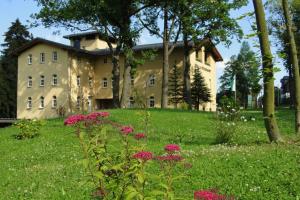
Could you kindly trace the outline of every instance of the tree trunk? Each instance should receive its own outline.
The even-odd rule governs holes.
[[[163,43],[163,62],[162,87],[161,104],[161,108],[167,108],[168,104],[168,84],[169,62],[169,45],[168,26],[168,11],[167,6],[165,6],[164,11],[164,24]]]
[[[119,95],[120,91],[120,68],[119,59],[119,55],[113,55],[112,59],[113,65],[113,98],[113,107],[116,108],[120,108],[120,99]]]
[[[291,51],[291,55],[293,70],[294,79],[295,97],[295,128],[296,134],[300,134],[300,86],[299,69],[299,65],[297,55],[297,50],[293,31],[292,30],[292,22],[290,16],[288,1],[286,0],[282,0],[282,4],[285,18],[288,35],[289,42]]]
[[[130,88],[130,81],[131,65],[130,61],[127,57],[126,59],[126,54],[125,57],[124,71],[123,76],[123,86],[122,91],[121,104],[121,108],[127,108],[129,103],[129,98]]]
[[[259,38],[262,57],[263,65],[263,77],[264,87],[263,110],[263,114],[264,118],[265,126],[270,142],[278,142],[282,140],[280,134],[275,115],[274,100],[274,83],[273,70],[272,55],[269,42],[268,33],[265,17],[265,14],[262,2],[262,0],[253,0],[256,18],[258,33]]]
[[[295,95],[294,90],[294,82],[292,70],[292,69],[291,65],[288,70],[289,76],[289,84],[290,100],[290,109],[294,109],[294,104],[295,106],[294,101],[295,103],[294,98],[295,97],[294,93]]]
[[[184,100],[188,105],[188,109],[191,110],[192,110],[191,90],[190,70],[190,65],[191,67],[189,52],[188,39],[186,34],[185,33],[183,37],[184,43],[184,79],[184,90],[183,92]]]

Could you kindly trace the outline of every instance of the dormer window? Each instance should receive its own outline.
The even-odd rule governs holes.
[[[43,64],[45,63],[45,53],[40,53],[40,63]]]
[[[102,81],[102,86],[103,88],[107,88],[108,86],[108,82],[107,78],[103,78]]]

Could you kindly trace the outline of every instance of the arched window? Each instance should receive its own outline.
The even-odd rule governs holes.
[[[40,98],[40,108],[44,108],[44,97],[42,95]]]
[[[149,86],[154,86],[155,84],[155,75],[153,74],[149,76]]]
[[[76,106],[78,110],[80,107],[80,96],[77,96]]]
[[[28,76],[28,82],[27,87],[32,87],[32,77],[30,76]]]
[[[155,106],[155,100],[154,96],[151,96],[149,99],[149,106],[150,108],[154,108]]]
[[[81,80],[80,76],[77,76],[77,85],[79,88],[81,84]]]
[[[52,85],[55,86],[58,84],[58,76],[55,74],[53,74],[52,79]]]
[[[32,99],[33,98],[29,97],[27,99],[27,109],[31,109],[32,107]]]
[[[103,78],[102,81],[102,86],[103,88],[107,88],[108,86],[108,82],[107,78]]]
[[[44,87],[45,83],[45,78],[42,74],[40,77],[40,86],[43,87]]]
[[[52,108],[56,108],[57,106],[57,98],[58,97],[54,96],[52,98]]]

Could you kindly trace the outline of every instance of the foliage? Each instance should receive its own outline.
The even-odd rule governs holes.
[[[191,85],[191,92],[193,104],[196,110],[200,110],[199,109],[200,104],[206,102],[210,102],[211,100],[211,96],[210,91],[206,84],[203,76],[202,76],[200,71],[199,68],[195,68],[195,70],[193,76],[193,81]]]
[[[60,105],[57,109],[56,111],[59,117],[65,117],[66,113],[66,108],[65,107]]]
[[[43,122],[40,120],[32,119],[34,120],[26,119],[21,119],[23,120],[19,120],[13,125],[18,128],[19,132],[19,133],[15,135],[16,139],[21,139],[19,140],[26,139],[30,139],[40,135],[40,132],[43,125]]]
[[[25,26],[21,24],[21,23],[18,19],[12,23],[8,30],[4,35],[5,39],[3,44],[0,45],[3,47],[2,54],[4,55],[1,57],[0,68],[0,118],[16,118],[17,92],[17,57],[16,53],[18,49],[30,41],[32,37]]]
[[[176,109],[177,107],[177,105],[182,102],[183,98],[183,87],[181,75],[182,74],[181,70],[180,72],[177,65],[173,65],[172,71],[170,75],[169,76],[169,102],[175,105],[174,106]]]

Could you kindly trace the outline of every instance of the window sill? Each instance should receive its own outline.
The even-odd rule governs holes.
[[[25,108],[28,110],[32,110],[32,108],[27,108],[29,107]]]
[[[43,107],[39,107],[39,110],[43,110],[45,108]]]
[[[40,87],[45,87],[45,85],[40,85]]]
[[[52,105],[51,109],[57,109],[57,107],[53,107]]]
[[[32,86],[27,86],[27,88],[32,88]]]

